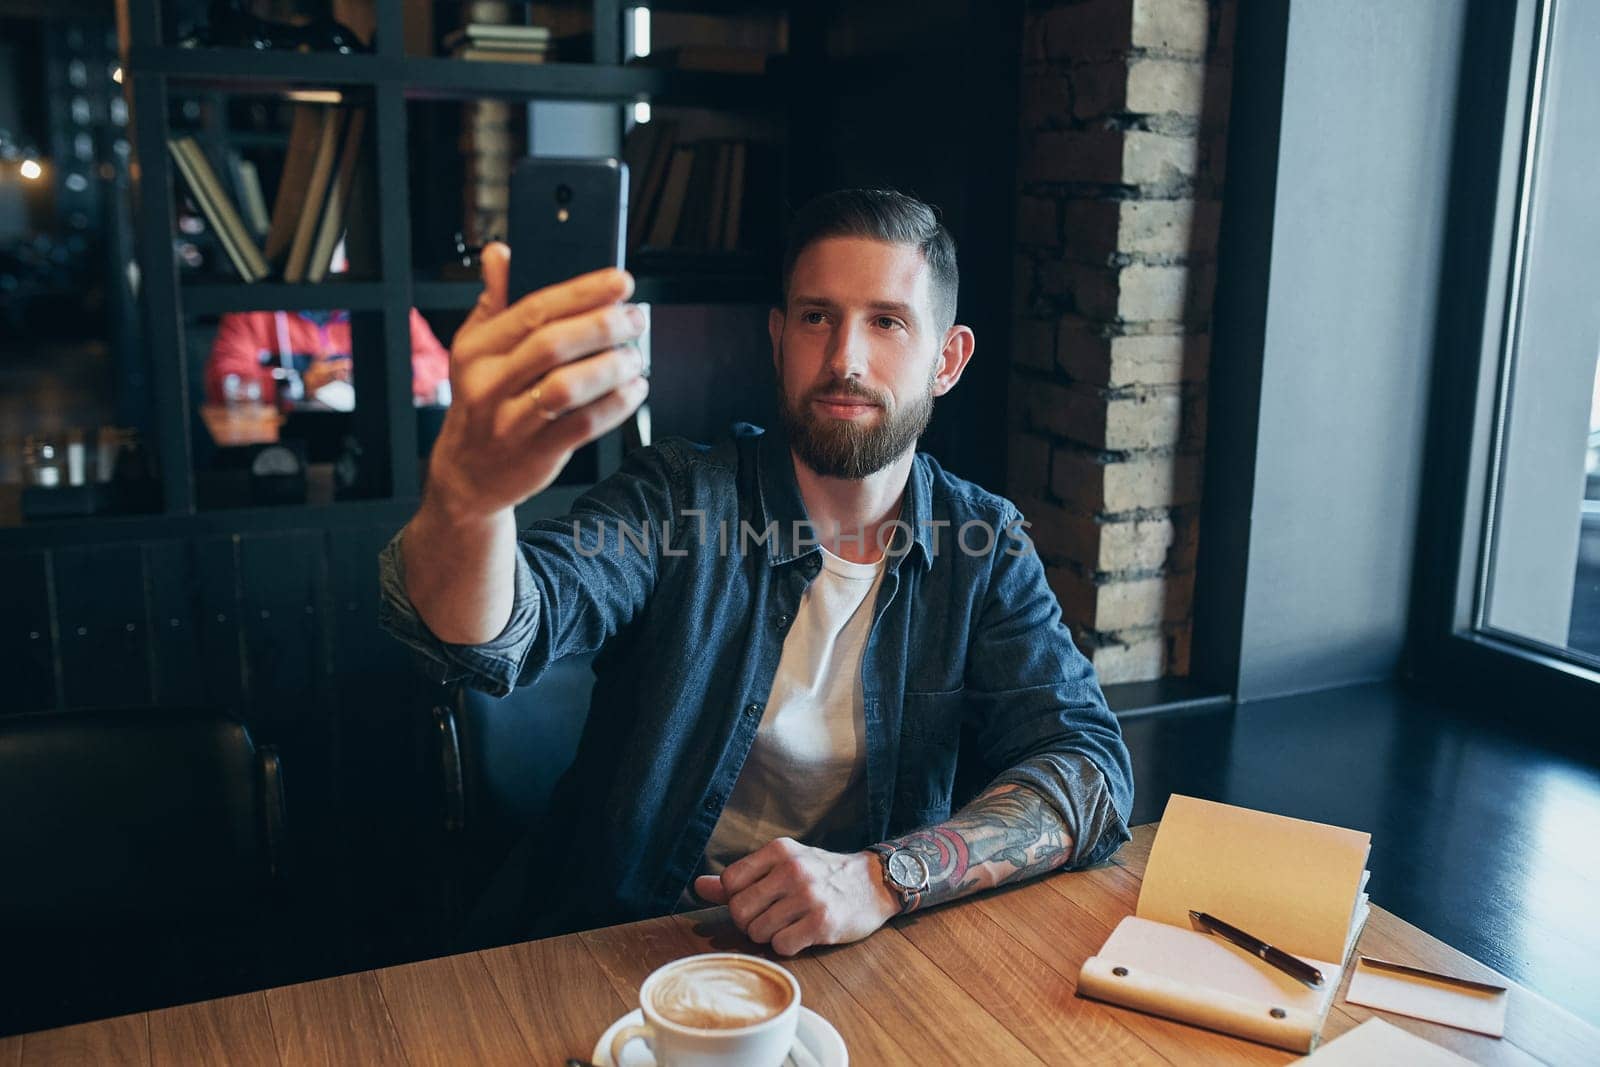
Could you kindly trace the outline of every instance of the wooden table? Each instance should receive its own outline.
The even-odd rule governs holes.
[[[637,1003],[637,989],[648,972],[674,958],[709,950],[754,950],[728,922],[724,909],[713,909],[1,1039],[0,1067],[65,1063],[196,1064],[562,1064],[567,1056],[587,1057],[603,1028]],[[1283,1064],[1293,1054],[1076,997],[1076,975],[1119,919],[1133,911],[1154,828],[1145,825],[1112,864],[1092,871],[1062,874],[895,921],[862,943],[806,953],[788,963],[801,982],[804,1002],[836,1024],[857,1064],[1200,1063]],[[1521,987],[1511,985],[1506,1035],[1501,1041],[1387,1014],[1384,1019],[1484,1064],[1600,1063],[1600,1031]],[[1358,947],[1370,955],[1503,982],[1495,973],[1376,907]],[[1374,1014],[1344,1001],[1341,989],[1323,1035],[1330,1040]]]

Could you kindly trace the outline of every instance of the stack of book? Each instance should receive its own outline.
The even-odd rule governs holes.
[[[665,119],[634,127],[623,150],[630,173],[629,250],[647,249],[726,253],[763,249],[768,242],[769,213],[764,207],[771,199],[750,191],[772,190],[778,179],[777,148],[755,140],[735,138],[708,138],[689,143],[677,143],[677,124]]]
[[[445,36],[443,43],[453,58],[478,61],[543,63],[551,48],[551,34],[548,27],[471,22]]]
[[[494,100],[474,100],[465,105],[463,128],[459,147],[466,166],[465,203],[466,233],[474,245],[507,237],[512,161],[520,151],[520,140],[513,127],[514,110],[510,103]]]
[[[222,184],[210,160],[193,136],[168,138],[168,147],[192,196],[215,233],[236,273],[246,282],[257,282],[277,272],[283,282],[320,282],[328,275],[337,245],[345,233],[362,156],[367,111],[361,107],[298,102],[294,107],[285,161],[270,217],[254,167],[243,160],[230,161],[244,215]]]

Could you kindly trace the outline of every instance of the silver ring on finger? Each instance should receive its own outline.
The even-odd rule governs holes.
[[[560,417],[561,413],[548,410],[542,401],[542,393],[543,383],[541,382],[533,387],[528,393],[531,404],[537,414],[547,421],[554,421]]]

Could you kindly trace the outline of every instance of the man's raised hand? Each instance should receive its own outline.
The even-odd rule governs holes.
[[[450,373],[452,401],[433,451],[429,472],[429,494],[437,505],[460,517],[484,518],[512,507],[550,486],[578,448],[617,427],[635,411],[648,393],[641,351],[630,343],[644,334],[643,312],[626,302],[635,289],[631,274],[617,269],[599,270],[531,293],[506,306],[510,249],[494,242],[483,249],[483,295],[453,340]]]

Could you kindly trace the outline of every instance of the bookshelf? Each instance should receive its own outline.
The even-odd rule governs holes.
[[[152,436],[157,446],[166,515],[183,516],[197,513],[194,421],[185,325],[192,316],[287,308],[348,309],[359,369],[352,429],[364,447],[358,496],[373,499],[413,499],[419,491],[418,427],[410,393],[409,309],[470,309],[480,291],[477,282],[419,276],[412,255],[410,183],[388,178],[406,174],[412,158],[410,111],[417,103],[493,99],[520,101],[586,101],[614,104],[620,144],[626,108],[636,102],[783,117],[793,100],[780,61],[767,76],[655,67],[623,63],[623,4],[613,0],[591,0],[593,61],[528,64],[481,62],[405,54],[403,0],[376,0],[374,52],[354,55],[179,47],[163,39],[160,0],[118,0],[138,161],[135,223],[156,407]],[[172,255],[174,183],[182,180],[166,148],[171,101],[195,93],[267,96],[305,89],[336,89],[368,106],[368,143],[379,176],[372,210],[378,234],[376,273],[358,279],[333,278],[320,284],[183,280]],[[654,304],[755,302],[769,299],[776,255],[729,254],[717,260],[666,253],[629,260],[638,282],[636,299]],[[784,4],[680,0],[653,8],[715,14],[787,10]],[[621,463],[621,431],[597,442],[596,466],[601,477]],[[784,198],[771,188],[751,191],[777,216]]]

